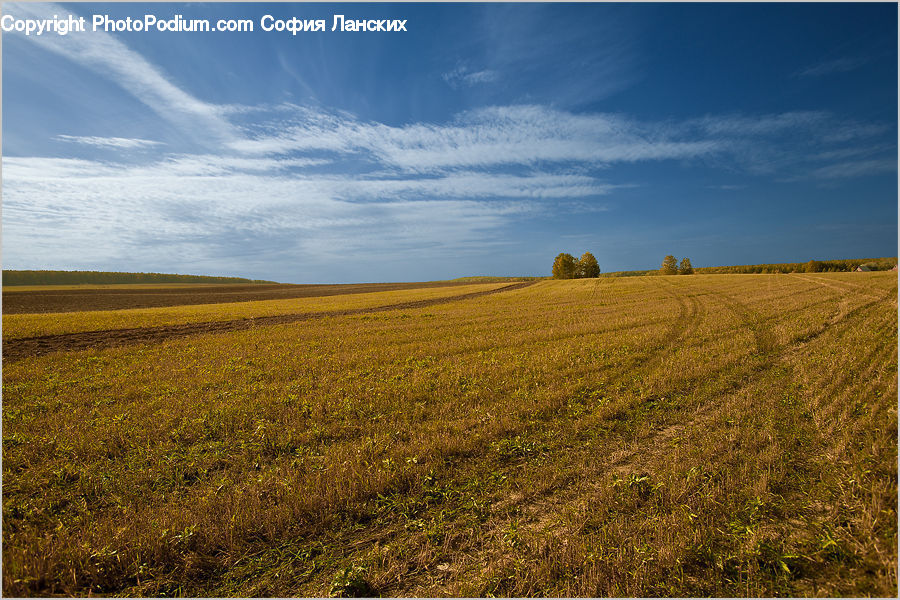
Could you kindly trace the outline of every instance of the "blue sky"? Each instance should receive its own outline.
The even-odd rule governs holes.
[[[9,269],[79,269],[232,275],[292,282],[414,281],[473,275],[546,275],[557,252],[594,253],[604,271],[657,268],[664,255],[688,256],[698,266],[896,255],[897,249],[897,5],[887,4],[3,4],[4,13],[21,19],[93,14],[255,20],[254,33],[92,32],[35,36],[3,32],[3,267]],[[333,14],[366,19],[406,19],[408,32],[330,32]],[[279,18],[327,19],[326,32],[261,32],[258,19],[267,13]]]

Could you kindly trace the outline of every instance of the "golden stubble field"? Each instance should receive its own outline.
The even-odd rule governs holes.
[[[425,307],[362,312],[108,348],[58,352],[3,361],[3,595],[130,595],[648,596],[897,595],[897,274],[891,273],[778,275],[712,275],[552,281]],[[73,318],[50,313],[22,320],[22,331],[85,331]],[[140,323],[185,323],[172,308],[135,319]],[[89,318],[110,328],[120,322],[97,312]],[[389,303],[354,298],[356,308]],[[210,310],[183,309],[210,321]],[[234,309],[252,316],[252,304]],[[263,315],[285,307],[265,305]]]

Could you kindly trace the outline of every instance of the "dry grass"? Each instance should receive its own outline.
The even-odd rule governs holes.
[[[3,377],[3,590],[6,595],[86,594],[243,596],[357,594],[448,596],[515,595],[620,596],[895,595],[897,591],[897,278],[891,273],[664,277],[541,282],[529,288],[429,308],[333,318],[134,347],[49,355],[6,365]]]
[[[10,339],[90,331],[101,331],[126,328],[164,326],[200,322],[211,322],[299,313],[366,308],[412,301],[445,297],[500,288],[505,284],[493,283],[338,295],[243,302],[202,304],[148,308],[77,312],[29,314],[3,314],[3,339]]]

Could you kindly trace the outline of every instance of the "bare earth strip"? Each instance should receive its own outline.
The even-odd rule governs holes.
[[[524,288],[536,283],[529,281],[514,284],[495,289],[444,297],[393,304],[376,307],[317,312],[309,312],[239,319],[228,321],[192,323],[187,324],[82,332],[41,336],[3,341],[3,361],[14,361],[58,351],[70,351],[163,341],[168,339],[208,333],[218,333],[249,329],[255,327],[284,324],[318,318],[374,313],[392,310],[415,309]]]
[[[3,314],[75,312],[163,307],[201,304],[224,303],[315,297],[467,285],[466,282],[440,282],[349,284],[306,284],[302,285],[280,284],[174,285],[154,287],[145,286],[60,289],[40,289],[26,288],[18,291],[14,286],[3,289]]]

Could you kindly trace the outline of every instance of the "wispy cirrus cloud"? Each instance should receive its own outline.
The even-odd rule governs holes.
[[[472,70],[465,66],[458,66],[458,67],[446,73],[442,74],[442,78],[452,88],[468,87],[480,84],[492,82],[498,80],[499,72],[490,69]]]
[[[690,136],[703,135],[718,140],[720,152],[712,157],[713,164],[735,171],[741,171],[759,176],[773,176],[783,180],[808,177],[827,162],[840,157],[867,155],[884,155],[895,150],[896,146],[885,141],[891,133],[891,126],[885,123],[865,122],[854,119],[842,119],[827,111],[791,111],[777,114],[749,115],[738,114],[710,115],[669,125],[674,135]]]
[[[755,173],[787,173],[784,177],[831,180],[888,172],[896,163],[876,157],[833,164],[840,156],[860,156],[827,138],[839,126],[829,114],[735,115],[678,122],[641,122],[619,115],[575,114],[538,106],[491,107],[465,113],[446,124],[417,123],[399,127],[361,121],[348,114],[319,111],[306,107],[279,106],[258,111],[260,119],[241,126],[242,136],[219,153],[191,154],[162,153],[135,164],[74,158],[4,157],[4,251],[9,260],[58,265],[59,246],[47,239],[65,240],[66,252],[100,268],[103,258],[178,270],[189,255],[199,269],[226,259],[236,270],[282,280],[286,275],[270,270],[261,257],[279,255],[287,262],[326,266],[334,261],[335,246],[358,257],[345,272],[313,266],[294,280],[360,280],[387,255],[398,261],[405,251],[448,257],[504,243],[504,231],[516,222],[572,211],[582,214],[610,208],[602,199],[640,182],[616,180],[614,165],[665,160],[728,162],[731,169]],[[276,134],[265,118],[274,118],[285,132]]]
[[[104,137],[92,136],[74,136],[62,134],[55,136],[55,139],[61,141],[80,144],[102,148],[125,149],[135,149],[150,148],[165,145],[161,142],[137,138]]]
[[[722,184],[720,185],[710,185],[706,186],[707,189],[711,189],[725,191],[735,191],[747,188],[745,185],[731,184]]]
[[[840,57],[840,58],[824,61],[800,70],[795,74],[799,78],[817,78],[836,73],[840,73],[852,71],[861,67],[867,63],[869,59],[857,57]]]
[[[790,178],[789,181],[815,180],[828,180],[852,178],[878,174],[897,172],[897,159],[873,159],[871,160],[860,160],[840,162],[815,168],[806,173]]]
[[[9,264],[104,268],[108,263],[136,269],[179,270],[190,260],[196,269],[226,262],[239,271],[273,279],[314,280],[363,280],[386,256],[399,263],[427,256],[459,256],[510,243],[505,232],[521,220],[610,210],[616,195],[644,184],[630,167],[668,162],[784,181],[818,179],[832,181],[886,173],[896,169],[895,146],[882,138],[891,132],[890,125],[842,119],[827,111],[797,110],[766,114],[731,113],[680,119],[640,119],[624,114],[568,110],[538,102],[486,105],[434,122],[381,123],[338,110],[284,103],[249,106],[221,104],[206,100],[176,85],[166,73],[112,35],[49,36],[31,39],[36,46],[109,78],[168,122],[201,141],[194,151],[144,138],[58,134],[53,138],[77,147],[76,157],[4,156],[4,253]],[[477,71],[463,66],[444,74],[445,81],[460,88],[489,83],[530,54],[517,38],[498,42],[499,58]],[[626,74],[597,55],[598,70],[617,76],[600,96],[626,85]],[[19,16],[45,16],[61,10],[50,5],[17,5]],[[270,263],[308,265],[294,277],[273,269]],[[128,164],[108,160],[110,150],[131,150]],[[75,256],[81,263],[62,265],[59,258]],[[744,186],[720,185],[713,188],[734,191]],[[409,273],[409,278],[427,278],[427,273]]]
[[[261,127],[246,132],[247,136],[228,145],[231,150],[251,156],[286,156],[296,153],[326,153],[338,156],[354,156],[377,166],[413,176],[459,169],[540,168],[551,165],[578,165],[599,170],[619,164],[673,160],[716,165],[760,175],[819,167],[828,155],[870,153],[874,147],[890,150],[892,146],[870,141],[890,132],[889,125],[836,118],[826,111],[791,111],[777,114],[747,115],[741,114],[711,115],[679,121],[641,121],[618,114],[596,113],[573,113],[538,105],[490,106],[461,113],[448,123],[415,123],[399,126],[360,121],[350,114],[319,111],[304,107],[279,107],[278,128]]]
[[[528,92],[515,99],[515,104],[530,103],[552,104],[562,107],[578,107],[615,95],[641,79],[639,25],[629,14],[629,10],[616,11],[616,19],[601,18],[602,8],[595,6],[587,10],[584,22],[573,22],[548,3],[523,3],[517,4],[495,3],[486,7],[481,21],[477,25],[479,49],[467,65],[478,64],[478,69],[472,72],[496,73],[504,82],[508,77]],[[577,53],[567,53],[561,49],[577,49]]]
[[[485,168],[504,165],[533,165],[544,162],[581,162],[597,166],[610,163],[693,158],[716,152],[720,143],[715,139],[679,139],[653,124],[640,123],[617,115],[601,114],[578,115],[541,106],[490,106],[464,113],[448,124],[417,123],[399,127],[362,122],[346,115],[329,114],[298,107],[294,121],[274,136],[261,135],[233,142],[228,146],[235,151],[251,154],[284,154],[300,151],[329,151],[341,153],[361,153],[386,166],[412,172],[425,172],[455,168]]]
[[[232,139],[236,130],[225,116],[228,108],[201,100],[176,85],[157,67],[109,33],[93,32],[89,35],[49,35],[33,36],[28,38],[35,44],[85,68],[92,70],[116,83],[135,98],[150,108],[163,120],[171,122],[200,142],[207,143],[217,143]],[[77,12],[52,3],[20,3],[5,5],[6,12],[14,11],[17,18],[50,19],[59,14],[73,14],[77,16]]]
[[[750,116],[738,114],[707,116],[702,118],[689,120],[684,124],[689,127],[693,126],[706,133],[712,135],[744,138],[777,135],[789,132],[816,130],[825,126],[832,117],[826,111],[791,111],[783,113]]]
[[[273,173],[234,172],[227,174],[182,173],[163,169],[66,159],[4,158],[4,251],[8,264],[27,259],[39,264],[59,265],[67,257],[77,257],[81,265],[126,264],[136,269],[147,264],[178,270],[187,264],[206,265],[228,260],[231,269],[287,278],[283,265],[262,264],[261,257],[277,252],[298,267],[289,275],[299,280],[330,280],[334,277],[364,278],[387,254],[398,260],[397,252],[427,252],[430,256],[466,253],[473,247],[503,242],[496,234],[513,219],[542,213],[547,207],[539,201],[546,194],[557,196],[574,185],[592,186],[589,177],[568,181],[556,176],[521,177],[515,183],[472,173],[420,181],[391,181],[322,176],[277,176]],[[341,268],[333,267],[334,255],[356,257]],[[66,254],[59,253],[59,239],[65,239]],[[422,277],[425,272],[411,271],[410,277]]]
[[[350,201],[376,200],[389,201],[428,201],[438,198],[474,198],[523,199],[569,198],[605,195],[628,185],[605,183],[590,175],[545,173],[537,172],[524,175],[496,174],[474,171],[455,171],[436,176],[414,178],[380,175],[314,174],[304,172],[303,168],[316,165],[317,161],[301,159],[236,159],[217,157],[180,156],[163,158],[156,162],[137,165],[80,159],[25,157],[3,157],[4,173],[11,183],[9,189],[15,191],[20,184],[35,186],[47,180],[70,180],[74,186],[79,182],[104,179],[147,183],[188,180],[208,180],[238,176],[243,181],[254,181],[261,187],[241,202],[248,207],[266,204],[265,181],[286,182],[299,202],[304,198],[329,198]]]

